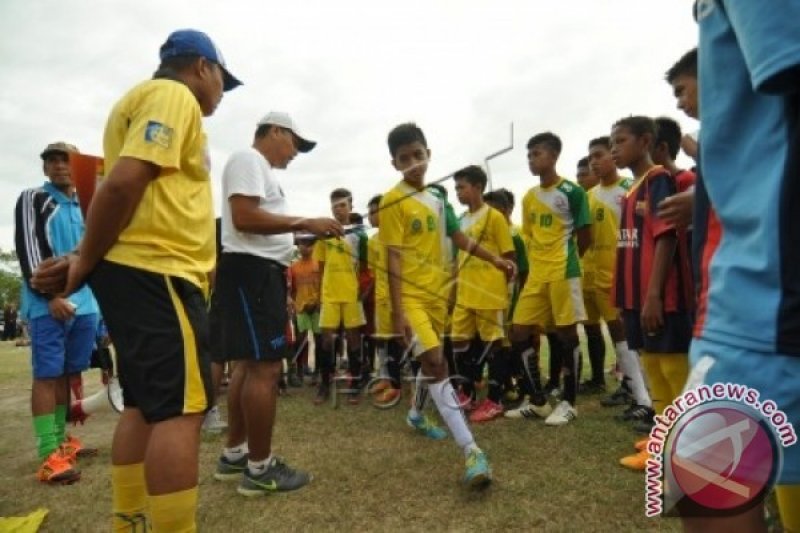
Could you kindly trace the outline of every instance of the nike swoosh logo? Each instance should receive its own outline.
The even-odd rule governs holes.
[[[268,483],[264,483],[256,481],[251,478],[250,481],[261,488],[268,490],[277,490],[277,484],[274,480]]]

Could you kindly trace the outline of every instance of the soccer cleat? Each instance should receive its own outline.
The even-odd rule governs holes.
[[[228,428],[228,424],[221,417],[219,407],[215,405],[206,414],[202,426],[202,431],[212,434],[220,433]]]
[[[328,400],[329,394],[329,387],[321,384],[318,388],[317,392],[313,401],[314,405],[320,405],[324,403]]]
[[[639,440],[634,443],[634,448],[638,451],[642,451],[646,449],[649,441],[649,437],[645,437],[645,438]]]
[[[382,392],[390,388],[391,388],[391,384],[390,380],[386,379],[381,379],[371,386],[368,392],[372,395],[377,395]]]
[[[618,461],[621,465],[632,470],[639,471],[644,471],[647,465],[647,461],[651,455],[645,450],[643,450],[622,458]]]
[[[481,402],[471,414],[469,418],[470,422],[477,423],[490,421],[498,417],[502,416],[504,411],[503,406],[487,398]]]
[[[80,471],[75,468],[73,462],[63,455],[60,449],[54,451],[47,457],[38,470],[36,475],[38,480],[44,483],[69,484],[76,482],[80,479]]]
[[[288,376],[288,383],[289,387],[296,388],[302,387],[303,383],[302,378],[294,373],[290,373]]]
[[[489,485],[492,480],[492,473],[487,459],[483,451],[479,450],[472,450],[466,460],[466,470],[464,478],[464,483],[471,488],[483,488]]]
[[[457,392],[457,397],[460,408],[467,412],[473,410],[475,406],[470,396],[461,391]]]
[[[252,473],[249,468],[245,468],[239,485],[237,489],[238,493],[248,497],[259,496],[274,492],[280,492],[297,490],[308,484],[312,480],[312,476],[306,472],[292,468],[279,457],[274,457],[261,473]]]
[[[654,425],[654,420],[651,418],[644,420],[636,421],[633,426],[633,430],[639,433],[647,434],[649,435]]]
[[[598,394],[603,393],[607,390],[604,381],[587,380],[579,384],[578,392],[582,394]]]
[[[79,439],[69,434],[67,434],[65,439],[59,447],[62,456],[63,456],[73,463],[77,462],[77,460],[97,456],[99,452],[97,448],[85,447]]]
[[[625,421],[641,421],[651,419],[655,414],[652,408],[645,406],[633,404],[620,415],[615,416],[616,420]]]
[[[221,454],[217,462],[217,467],[213,477],[219,481],[225,481],[238,480],[246,469],[247,467],[248,456],[245,454],[237,460],[231,461],[223,454]]]
[[[577,417],[577,410],[565,400],[562,400],[556,407],[550,415],[545,419],[545,424],[551,426],[560,426],[568,423]]]
[[[504,400],[507,402],[515,402],[519,400],[519,394],[516,390],[512,389],[507,389],[504,395]]]
[[[513,419],[532,418],[547,418],[552,412],[552,408],[547,402],[542,405],[536,405],[524,399],[520,405],[520,406],[514,409],[507,410],[504,414],[505,417]]]
[[[610,407],[626,405],[630,403],[632,399],[631,395],[627,388],[622,384],[618,389],[609,396],[601,400],[600,404],[605,407]]]
[[[374,398],[373,405],[379,408],[384,409],[391,408],[397,404],[401,396],[401,390],[390,387],[385,389]]]
[[[436,440],[441,440],[447,438],[447,432],[433,423],[427,415],[419,415],[415,417],[409,414],[406,420],[407,424],[418,432],[429,438]]]

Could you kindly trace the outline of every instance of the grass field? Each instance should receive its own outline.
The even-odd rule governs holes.
[[[203,532],[303,531],[605,531],[678,530],[681,524],[676,519],[647,519],[644,515],[643,474],[626,471],[617,464],[618,457],[631,452],[635,434],[612,418],[616,411],[599,407],[599,396],[579,397],[579,419],[565,427],[549,428],[540,421],[500,420],[474,427],[478,444],[488,452],[496,482],[485,492],[472,493],[462,488],[463,457],[450,439],[434,443],[416,435],[404,425],[405,401],[391,410],[379,411],[365,402],[358,406],[312,406],[312,388],[290,389],[291,396],[280,398],[278,422],[275,432],[275,452],[314,474],[314,481],[300,492],[247,500],[235,493],[235,485],[217,482],[211,477],[224,437],[206,436],[201,449],[199,528]],[[35,480],[36,461],[29,408],[30,380],[29,349],[0,343],[0,415],[5,422],[0,447],[0,516],[25,515],[42,506],[50,511],[41,531],[60,532],[108,531],[110,508],[109,444],[116,416],[111,413],[97,414],[73,431],[87,443],[100,448],[100,456],[81,462],[82,480],[71,486],[44,486]],[[99,375],[94,370],[84,377],[88,394],[99,388]]]

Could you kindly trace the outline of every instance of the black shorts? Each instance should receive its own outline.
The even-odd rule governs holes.
[[[222,346],[227,360],[243,360],[272,361],[284,359],[288,354],[286,333],[288,321],[286,268],[277,262],[247,254],[223,253],[218,263],[216,278],[216,291],[219,301],[221,318]]]
[[[139,409],[147,423],[158,422],[186,414],[204,413],[210,406],[213,397],[210,373],[207,314],[204,295],[198,287],[183,278],[154,273],[102,260],[92,273],[89,282],[98,302],[117,354],[117,367],[125,406]]]
[[[692,337],[693,322],[690,314],[686,312],[673,312],[664,314],[664,327],[654,335],[648,335],[644,333],[641,323],[641,311],[635,310],[623,310],[622,316],[628,348],[635,350],[656,353],[688,353],[689,347]]]
[[[223,364],[226,360],[222,342],[222,319],[219,300],[216,290],[211,293],[208,315],[209,326],[210,362]]]

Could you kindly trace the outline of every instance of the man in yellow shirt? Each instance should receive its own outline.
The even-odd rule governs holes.
[[[412,122],[395,127],[387,138],[393,166],[403,174],[403,180],[385,194],[381,203],[381,236],[387,248],[389,292],[394,330],[397,339],[406,347],[410,346],[415,357],[421,361],[422,374],[431,382],[427,387],[437,409],[466,457],[465,483],[472,487],[483,487],[491,482],[491,470],[484,452],[478,447],[468,427],[449,379],[447,363],[442,354],[441,337],[447,311],[447,302],[441,298],[442,286],[449,274],[443,271],[446,261],[444,244],[449,236],[457,247],[492,263],[510,277],[515,272],[513,263],[491,254],[459,230],[455,218],[446,214],[445,202],[426,188],[424,180],[430,154],[423,131]],[[434,425],[413,406],[406,421],[411,427],[432,438],[442,438],[442,430]]]
[[[489,396],[481,402],[470,416],[471,422],[485,422],[502,415],[502,386],[506,376],[497,376],[497,367],[494,363],[496,352],[505,336],[505,313],[508,306],[508,291],[507,280],[503,273],[484,261],[480,261],[464,251],[459,251],[457,261],[457,287],[455,307],[452,320],[452,332],[454,359],[459,360],[468,359],[466,366],[478,369],[468,379],[479,378],[482,373],[481,359],[488,359],[490,371]],[[473,165],[456,172],[454,176],[456,191],[459,201],[470,209],[460,219],[460,229],[467,236],[477,242],[491,254],[513,260],[514,250],[510,229],[504,215],[484,202],[483,195],[487,182],[487,176],[480,167]]]
[[[356,390],[360,382],[362,357],[360,329],[366,322],[362,305],[359,296],[359,273],[365,268],[366,262],[367,236],[360,230],[341,237],[317,240],[314,247],[313,257],[319,264],[322,282],[320,325],[322,333],[322,343],[320,349],[321,386],[318,392],[318,401],[327,397],[335,361],[335,346],[341,327],[344,331],[347,349],[349,371],[352,379],[349,400],[350,404],[358,404],[359,396]],[[349,224],[352,210],[352,194],[347,189],[337,188],[330,195],[332,212],[336,220],[343,225]]]
[[[214,221],[206,139],[201,118],[213,114],[224,92],[242,84],[227,71],[221,53],[206,34],[191,29],[173,32],[159,50],[161,63],[152,80],[137,85],[116,103],[109,116],[104,135],[106,179],[96,192],[87,215],[86,232],[77,254],[55,267],[68,266],[66,293],[70,293],[91,275],[91,284],[117,351],[117,360],[125,407],[117,425],[112,446],[113,530],[123,531],[146,529],[147,514],[153,532],[195,532],[200,426],[212,400],[206,307],[209,274],[215,264]],[[40,283],[48,284],[48,274],[42,271]]]
[[[575,401],[577,392],[579,347],[576,324],[586,319],[581,289],[581,273],[579,258],[591,243],[590,224],[586,194],[579,186],[559,176],[555,168],[562,146],[561,141],[554,133],[547,132],[533,136],[527,144],[529,169],[533,175],[539,176],[540,184],[529,191],[522,200],[523,235],[528,241],[530,272],[514,312],[512,334],[513,352],[526,363],[524,381],[526,391],[531,397],[531,403],[525,401],[519,408],[505,413],[510,418],[521,418],[533,415],[547,417],[546,425],[564,425],[576,417]],[[551,413],[538,382],[538,347],[540,333],[549,326],[554,326],[563,346],[564,398]]]

